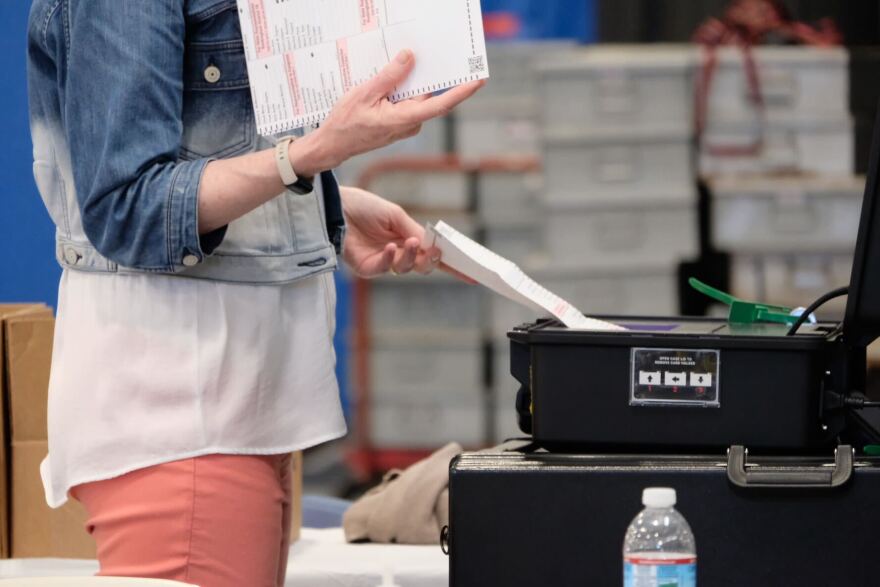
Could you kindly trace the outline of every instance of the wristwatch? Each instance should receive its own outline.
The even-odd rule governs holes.
[[[299,177],[293,168],[289,156],[289,144],[294,141],[297,137],[290,136],[282,138],[278,141],[275,151],[275,157],[278,170],[282,180],[287,189],[299,195],[304,195],[313,192],[313,180],[302,177]]]

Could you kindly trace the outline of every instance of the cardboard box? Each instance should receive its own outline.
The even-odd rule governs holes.
[[[21,313],[48,311],[47,307],[37,304],[0,304],[0,397],[2,401],[0,405],[0,558],[8,558],[11,552],[10,539],[10,499],[9,490],[10,480],[8,446],[9,448],[9,438],[7,427],[6,401],[8,388],[5,350],[6,346],[5,323],[7,318]]]
[[[85,529],[86,514],[81,505],[73,501],[54,511],[46,505],[39,469],[40,464],[48,452],[47,435],[47,397],[54,331],[54,318],[51,310],[43,304],[0,306],[1,355],[4,407],[6,411],[0,419],[5,425],[3,460],[0,470],[5,477],[2,511],[5,515],[0,526],[3,544],[2,555],[17,558],[46,557],[71,558],[95,558],[95,544]]]
[[[60,508],[54,510],[47,507],[39,470],[40,464],[49,451],[47,441],[24,441],[13,444],[11,453],[12,469],[12,485],[11,534],[12,558],[27,558],[42,557],[94,559],[96,555],[95,543],[84,528],[88,515],[80,503],[72,499]]]

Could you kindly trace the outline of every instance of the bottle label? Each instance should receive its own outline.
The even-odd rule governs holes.
[[[624,587],[696,587],[696,557],[688,556],[669,558],[641,558],[637,556],[626,557],[624,564]]]

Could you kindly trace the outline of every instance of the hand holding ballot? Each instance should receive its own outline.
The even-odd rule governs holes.
[[[436,248],[441,252],[443,262],[452,269],[483,285],[505,297],[541,313],[548,313],[553,315],[569,328],[596,331],[619,331],[624,329],[618,325],[584,316],[578,309],[529,278],[519,267],[457,231],[442,221],[434,225],[428,224],[423,249]]]
[[[366,2],[362,0],[288,0],[281,3],[268,0],[238,0],[239,11],[258,130],[263,135],[271,135],[322,122],[345,95],[354,91],[357,97],[346,100],[349,104],[390,100],[396,102],[489,78],[480,4],[469,0],[385,0],[381,2]],[[477,89],[477,83],[441,99],[431,99],[421,104],[412,103],[400,109],[385,108],[375,114],[394,112],[400,124],[391,134],[411,132],[418,123],[447,112]]]
[[[447,115],[459,104],[471,96],[482,87],[484,81],[474,81],[454,88],[440,95],[394,103],[387,99],[412,73],[416,64],[413,53],[408,50],[403,50],[371,80],[351,90],[339,101],[316,132],[323,134],[325,140],[337,147],[321,164],[321,169],[330,169],[336,167],[351,157],[380,148],[397,141],[418,134],[423,123],[431,119]]]

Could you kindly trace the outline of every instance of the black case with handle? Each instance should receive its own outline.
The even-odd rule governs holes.
[[[625,530],[641,508],[641,491],[648,486],[674,487],[678,493],[678,509],[692,526],[698,550],[698,585],[717,587],[796,585],[807,587],[880,586],[880,558],[875,547],[880,525],[880,459],[856,457],[849,446],[840,446],[832,455],[812,457],[752,457],[744,447],[732,447],[727,454],[689,456],[565,455],[519,450],[464,454],[452,462],[450,477],[450,523],[446,537],[450,561],[451,587],[531,587],[548,584],[557,587],[612,586],[622,584],[622,549]]]

